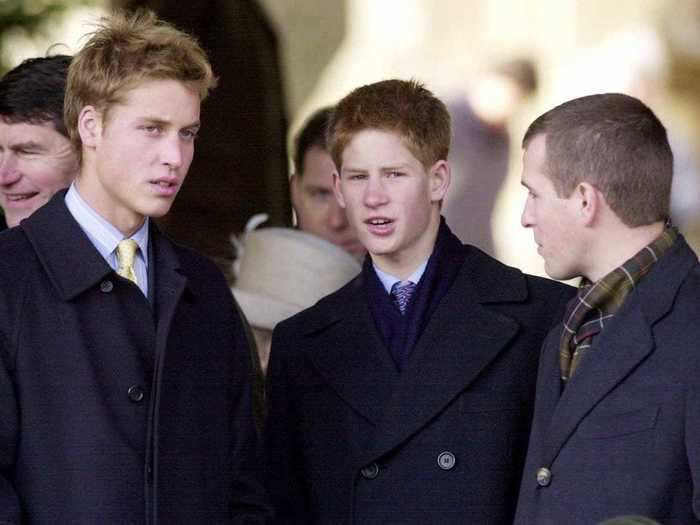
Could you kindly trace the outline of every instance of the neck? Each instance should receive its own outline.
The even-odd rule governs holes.
[[[631,258],[659,237],[664,229],[664,222],[657,222],[652,224],[633,228],[626,227],[610,228],[603,235],[599,237],[590,253],[592,261],[589,269],[583,275],[592,282],[596,282]]]
[[[106,190],[102,185],[96,173],[84,165],[79,175],[75,180],[76,187],[81,198],[98,214],[122,233],[125,237],[129,237],[135,233],[144,223],[145,217],[134,213],[129,210],[123,209],[121,210],[111,203]]]

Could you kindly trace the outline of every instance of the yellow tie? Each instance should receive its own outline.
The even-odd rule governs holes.
[[[136,275],[134,269],[134,260],[136,252],[138,249],[138,245],[133,239],[126,239],[119,242],[117,249],[118,269],[117,274],[127,279],[131,280],[134,284],[138,284]]]

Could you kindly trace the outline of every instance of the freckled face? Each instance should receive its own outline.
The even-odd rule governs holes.
[[[416,267],[429,257],[432,251],[440,219],[439,206],[449,183],[449,171],[444,160],[427,170],[405,145],[400,136],[392,132],[374,129],[357,132],[343,152],[341,173],[335,180],[336,194],[341,205],[346,209],[349,220],[358,233],[359,238],[377,264],[385,270],[398,267]],[[443,174],[447,169],[447,183]]]

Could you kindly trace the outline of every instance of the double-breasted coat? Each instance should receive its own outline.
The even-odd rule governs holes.
[[[561,388],[558,345],[562,327],[555,328],[545,342],[540,368],[532,433],[520,494],[516,523],[520,525],[589,525],[619,515],[645,515],[667,525],[690,525],[700,523],[700,268],[692,251],[681,238],[675,247],[661,258],[638,284],[612,320],[608,322],[562,393]]]
[[[0,233],[0,523],[133,524],[260,523],[268,510],[261,484],[256,439],[250,408],[250,360],[241,321],[223,276],[204,258],[167,240],[153,225],[150,234],[149,267],[151,294],[150,302],[134,284],[116,275],[90,242],[66,207],[62,192],[16,228]]]
[[[268,410],[266,449],[269,461],[268,487],[277,511],[277,523],[339,525],[352,524],[511,524],[528,436],[539,352],[544,335],[559,319],[572,290],[555,282],[523,275],[520,271],[504,266],[473,247],[464,246],[463,261],[453,283],[433,313],[402,372],[398,372],[372,318],[362,275],[309,309],[279,324],[274,333],[268,377]]]

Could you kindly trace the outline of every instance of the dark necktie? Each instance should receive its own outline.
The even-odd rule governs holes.
[[[404,314],[409,303],[414,294],[416,288],[416,284],[410,281],[397,281],[392,287],[390,292],[392,299],[399,309],[402,315]]]

